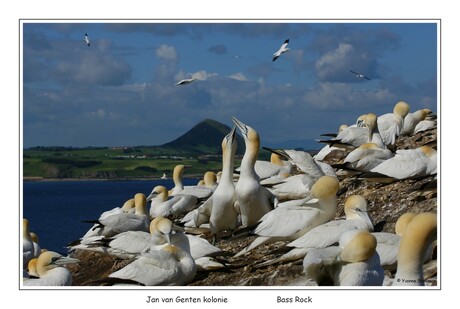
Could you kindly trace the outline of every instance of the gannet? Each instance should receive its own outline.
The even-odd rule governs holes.
[[[303,199],[309,197],[311,187],[316,181],[312,176],[305,174],[300,174],[288,177],[282,181],[268,188],[277,198],[280,202],[288,200],[292,200]]]
[[[46,251],[41,254],[38,258],[36,265],[36,270],[39,277],[38,279],[27,279],[23,280],[23,286],[68,286],[72,285],[72,275],[70,271],[66,268],[60,266],[67,264],[74,263],[78,263],[80,260],[73,258],[69,257],[65,257],[55,252],[51,251]]]
[[[435,120],[423,120],[419,122],[414,129],[414,134],[428,130],[433,128],[437,126],[437,121]]]
[[[38,257],[32,258],[29,262],[27,267],[29,278],[39,278],[39,274],[38,274],[36,266],[38,259]]]
[[[421,109],[423,110],[418,110],[412,113],[408,113],[404,119],[404,122],[403,127],[400,133],[401,136],[405,136],[413,134],[416,126],[427,117],[427,110],[425,109]]]
[[[100,219],[95,222],[93,221],[89,221],[97,224],[94,228],[95,235],[108,237],[127,231],[148,231],[150,221],[146,206],[146,196],[141,193],[137,193],[134,197],[135,209],[135,213],[124,213],[114,214]]]
[[[230,133],[225,136],[221,144],[222,150],[222,174],[216,189],[212,195],[198,211],[194,219],[195,223],[203,223],[198,218],[203,210],[205,210],[204,215],[208,216],[211,231],[214,235],[222,231],[235,229],[238,221],[238,213],[235,208],[235,204],[237,200],[235,188],[233,181],[233,174],[235,155],[237,147],[237,142],[235,138],[236,127],[233,127]]]
[[[331,176],[323,176],[315,182],[310,191],[311,199],[300,206],[280,206],[269,212],[260,219],[260,224],[255,228],[254,233],[259,236],[248,246],[234,256],[240,256],[248,252],[259,245],[280,240],[295,240],[313,228],[332,219],[335,213],[337,206],[337,199],[336,195],[339,188],[339,181],[335,178]]]
[[[188,252],[178,247],[172,245],[168,245],[161,249],[150,251],[142,254],[134,261],[123,268],[109,275],[110,278],[129,279],[143,284],[147,286],[172,286],[185,285],[191,282],[196,274],[197,268],[194,260]]]
[[[88,36],[87,33],[85,33],[84,38],[84,40],[87,46],[89,47],[90,45],[90,41]]]
[[[326,145],[318,151],[319,152],[312,157],[317,161],[321,161],[325,160],[327,156],[333,152],[338,151],[342,152],[345,150],[342,148],[329,145]],[[344,124],[340,125],[338,133],[342,132],[344,129],[348,128],[348,125],[347,124]],[[334,134],[333,138],[337,137],[338,134]]]
[[[38,235],[35,233],[31,232],[30,235],[33,243],[34,249],[34,258],[38,258],[38,257],[41,253],[41,248],[39,244]]]
[[[341,235],[339,242],[339,246],[330,247],[318,249],[314,248],[309,251],[303,262],[304,271],[308,277],[319,285],[352,286],[378,286],[382,285],[384,278],[384,273],[383,269],[380,265],[379,257],[375,250],[377,243],[375,237],[366,230],[350,230]]]
[[[22,225],[23,233],[22,237],[23,245],[23,269],[25,270],[29,262],[33,257],[34,259],[34,247],[32,239],[30,233],[29,225],[29,221],[27,219],[23,218],[23,227]]]
[[[173,172],[173,180],[175,185],[173,189],[169,190],[168,196],[173,196],[179,194],[189,195],[193,195],[200,199],[204,199],[209,197],[212,193],[214,188],[203,186],[184,186],[182,181],[184,169],[188,166],[182,165],[184,164],[179,164],[174,167]]]
[[[257,159],[260,147],[260,139],[258,133],[252,128],[246,125],[234,117],[231,117],[233,121],[243,135],[246,149],[241,164],[241,169],[239,178],[235,188],[237,199],[236,206],[239,211],[242,223],[242,227],[249,227],[255,225],[260,218],[274,208],[277,202],[276,197],[267,189],[260,185],[260,180],[255,171],[254,164]]]
[[[351,70],[349,71],[354,74],[357,78],[363,78],[367,80],[370,80],[370,78],[369,78],[364,75],[360,73],[355,72]]]
[[[261,181],[261,184],[268,184],[279,181],[287,177],[291,174],[292,170],[292,163],[285,161],[283,161],[280,155],[275,153],[271,153],[270,161],[256,160],[254,167],[256,173],[259,177]],[[236,171],[239,172],[241,168],[237,168]]]
[[[178,82],[175,84],[176,86],[179,85],[186,85],[191,83],[197,80],[196,78],[191,78],[187,79],[183,79]]]
[[[334,165],[332,166],[341,170],[337,171],[337,175],[343,173],[348,174],[353,173],[353,171],[367,172],[371,170],[380,164],[392,157],[393,157],[393,153],[389,149],[380,147],[374,143],[365,143],[360,146],[349,153],[345,159],[344,159],[342,164]]]
[[[404,179],[432,175],[437,173],[437,151],[429,146],[424,146],[414,149],[403,149],[397,150],[395,156],[383,162],[372,169],[370,171],[376,173],[399,179]]]
[[[112,215],[124,213],[134,213],[135,211],[135,205],[133,197],[124,203],[122,207],[116,207],[110,210],[106,211],[103,212],[99,217],[98,221],[102,220],[103,219]],[[83,239],[101,235],[99,232],[100,232],[100,228],[96,222],[89,230],[88,230],[82,238]]]
[[[400,101],[394,106],[393,113],[389,113],[379,116],[377,120],[378,129],[385,145],[391,145],[395,144],[396,139],[400,134],[404,126],[404,119],[409,112],[410,107],[405,101]]]
[[[286,39],[279,49],[279,50],[274,53],[273,56],[272,62],[278,59],[281,55],[282,54],[290,50],[287,46],[289,43],[289,39]]]
[[[401,238],[398,256],[398,264],[393,285],[414,286],[424,286],[423,267],[424,258],[428,247],[436,240],[437,234],[437,216],[433,213],[421,213],[414,217],[407,226]]]
[[[353,149],[365,143],[371,142],[376,144],[382,148],[386,148],[386,146],[379,130],[380,130],[377,124],[377,117],[374,113],[370,113],[365,115],[364,121],[362,126],[351,126],[345,129],[338,134],[337,137],[329,140],[321,140],[320,142],[326,143],[332,146],[350,149]]]
[[[168,196],[168,191],[165,187],[160,185],[155,187],[147,198],[147,201],[151,201],[150,213],[150,217],[153,218],[160,216],[166,217],[167,216],[174,216],[176,217],[182,214],[190,211],[197,206],[197,198],[195,195],[183,194],[177,194],[171,197]]]

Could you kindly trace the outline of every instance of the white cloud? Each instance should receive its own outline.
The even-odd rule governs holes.
[[[323,80],[330,76],[339,70],[343,71],[344,70],[349,71],[346,67],[348,65],[350,56],[353,52],[353,46],[349,44],[341,43],[335,50],[328,52],[316,61],[315,65],[319,78]]]
[[[193,77],[191,78],[195,78],[199,80],[206,80],[210,78],[218,75],[217,73],[209,73],[203,70],[189,74]]]
[[[246,76],[243,73],[240,72],[233,74],[228,77],[241,81],[246,81],[248,80]]]
[[[178,59],[178,55],[174,47],[164,44],[161,45],[155,50],[156,56],[161,59],[163,59],[169,61],[175,61]]]

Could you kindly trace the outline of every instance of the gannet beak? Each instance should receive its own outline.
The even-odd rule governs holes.
[[[247,136],[248,129],[247,129],[246,125],[234,117],[232,117],[232,120],[239,129],[244,136]]]
[[[374,224],[368,214],[367,211],[364,211],[358,208],[354,208],[355,212],[364,220],[369,228],[373,231],[374,229]]]
[[[158,192],[152,192],[147,196],[146,201],[147,202],[151,201],[152,199],[156,197],[157,193]]]
[[[236,126],[234,126],[231,131],[229,135],[229,138],[231,142],[233,142],[235,138],[236,134],[235,135],[236,131]]]
[[[64,256],[60,256],[55,259],[53,259],[51,263],[55,265],[62,265],[75,263],[79,263],[81,261],[78,259]]]

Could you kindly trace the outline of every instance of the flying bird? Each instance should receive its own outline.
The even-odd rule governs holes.
[[[90,41],[88,36],[86,32],[85,35],[84,40],[88,47],[90,46]]]
[[[186,85],[191,83],[195,81],[196,80],[198,79],[194,78],[191,78],[189,79],[185,79],[181,80],[175,84],[177,85],[175,86],[180,85]]]
[[[364,75],[360,73],[355,72],[351,70],[349,71],[357,76],[355,77],[361,78],[363,78],[369,80],[371,79],[369,78]]]
[[[274,61],[280,57],[280,55],[290,50],[287,46],[289,42],[289,38],[288,40],[287,38],[281,46],[279,50],[272,55],[274,56],[272,61]]]

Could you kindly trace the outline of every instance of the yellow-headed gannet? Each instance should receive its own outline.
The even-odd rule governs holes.
[[[137,257],[137,259],[123,268],[109,275],[110,278],[115,278],[132,280],[143,284],[147,286],[172,286],[185,285],[191,282],[196,274],[197,268],[194,260],[188,252],[178,247],[171,245],[164,246],[164,248],[147,252]]]
[[[384,273],[383,269],[380,265],[379,257],[375,250],[377,242],[374,236],[366,230],[350,230],[341,235],[339,242],[339,246],[330,247],[319,249],[314,248],[310,250],[303,261],[304,271],[308,277],[319,285],[352,286],[381,286],[384,279]]]
[[[175,195],[171,197],[168,196],[168,191],[165,187],[160,185],[155,187],[147,198],[147,201],[151,201],[150,213],[151,219],[160,216],[178,216],[182,214],[190,211],[196,207],[198,200],[195,195],[185,194],[180,193]]]
[[[336,212],[337,204],[337,199],[336,195],[339,188],[339,181],[335,178],[331,176],[323,176],[317,180],[315,184],[311,187],[310,195],[312,199],[299,206],[282,206],[276,208],[265,215],[260,219],[260,223],[253,232],[259,236],[251,244],[239,252],[234,256],[240,256],[248,252],[259,245],[280,240],[295,240],[313,228],[331,220]]]
[[[242,134],[245,141],[245,152],[241,164],[240,176],[235,187],[237,199],[236,206],[239,211],[242,223],[242,227],[249,227],[255,225],[261,217],[273,209],[277,202],[276,197],[267,189],[260,185],[260,180],[254,169],[254,165],[258,156],[260,148],[260,139],[258,133],[252,128],[246,125],[234,117],[231,118]]]
[[[349,153],[343,161],[343,163],[334,165],[332,166],[338,169],[337,174],[352,174],[357,171],[360,172],[366,172],[370,171],[377,166],[393,156],[393,153],[389,149],[380,147],[374,143],[365,143],[360,146]]]
[[[286,39],[280,47],[279,50],[274,53],[273,56],[272,62],[278,59],[281,55],[282,54],[290,50],[287,46],[289,43],[289,39]]]
[[[313,158],[317,161],[322,161],[326,159],[331,153],[335,153],[337,151],[341,152],[341,153],[346,149],[329,145],[327,145],[320,149],[318,153],[313,156]],[[345,129],[349,127],[345,124],[341,124],[343,125],[340,125],[338,133],[342,132]],[[338,134],[333,134],[334,139]]]
[[[41,254],[38,259],[36,265],[36,270],[39,277],[38,279],[26,279],[22,282],[24,286],[68,286],[72,285],[72,275],[70,271],[66,268],[60,266],[67,264],[73,263],[77,263],[80,261],[77,259],[63,256],[55,252],[50,251],[46,251]]]
[[[311,248],[325,248],[333,245],[339,242],[341,235],[350,230],[362,230],[373,231],[374,227],[373,223],[367,212],[367,202],[361,195],[350,195],[345,202],[344,209],[346,220],[338,220],[330,221],[315,227],[286,246],[295,247],[290,251],[279,258],[262,264],[261,266],[268,265],[279,262],[284,262],[291,261],[303,258]]]
[[[150,220],[149,215],[147,211],[146,204],[146,196],[141,193],[137,193],[134,197],[135,209],[135,213],[120,213],[107,216],[108,217],[101,218],[95,222],[93,221],[87,221],[90,222],[96,223],[96,227],[93,227],[95,234],[90,236],[101,236],[109,237],[123,232],[130,231],[148,231]]]
[[[268,188],[277,198],[280,202],[282,201],[303,199],[309,197],[311,187],[317,181],[312,176],[305,174],[299,174],[292,176],[288,177],[282,181]]]
[[[410,135],[414,133],[414,130],[418,123],[419,123],[425,119],[427,115],[427,110],[425,109],[421,109],[423,110],[418,110],[412,113],[408,113],[404,119],[404,122],[403,127],[400,134],[401,136],[405,136]]]
[[[38,257],[31,259],[28,264],[27,269],[28,269],[28,273],[29,277],[32,277],[39,278],[39,274],[38,274],[36,266],[38,259]]]
[[[437,216],[433,213],[421,213],[414,217],[407,226],[401,238],[398,256],[398,264],[393,285],[404,286],[424,286],[423,265],[427,249],[437,238]]]
[[[182,164],[180,164],[175,166],[173,170],[173,180],[175,185],[173,189],[169,190],[168,196],[173,196],[179,194],[189,195],[193,195],[200,199],[208,198],[212,193],[214,188],[205,186],[184,186],[182,181],[184,170],[188,167]]]
[[[404,119],[409,112],[409,104],[403,101],[399,101],[394,105],[393,113],[389,113],[379,116],[377,120],[378,129],[385,145],[393,145],[400,134],[404,126]]]
[[[432,175],[437,173],[437,151],[429,146],[424,146],[414,149],[403,149],[397,150],[395,156],[383,162],[372,169],[370,171],[376,173],[399,179],[404,179]]]

